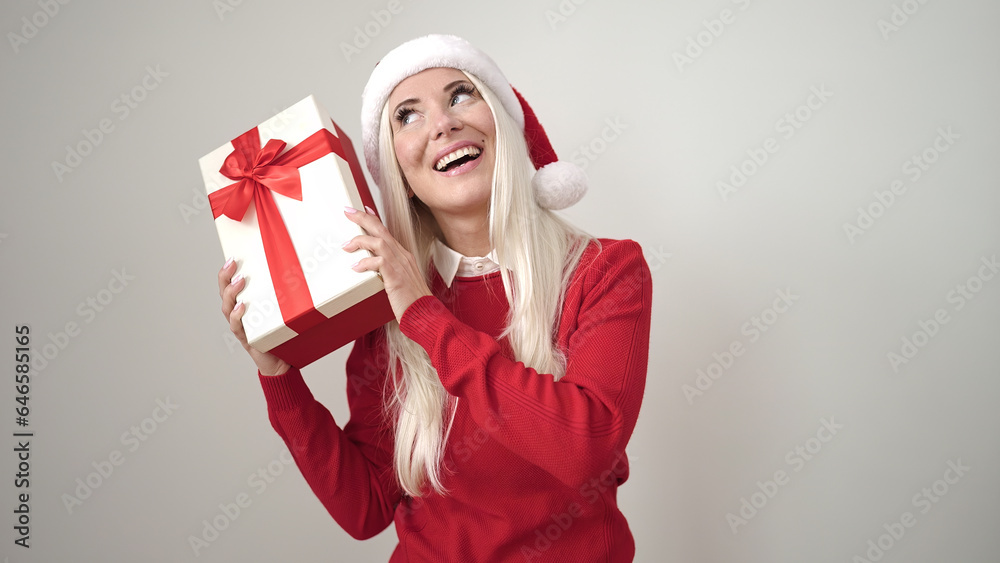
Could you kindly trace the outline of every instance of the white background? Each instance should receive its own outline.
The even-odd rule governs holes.
[[[888,562],[996,562],[998,551],[1000,279],[980,265],[1000,251],[997,181],[1000,5],[984,0],[916,2],[912,0],[643,2],[408,2],[342,2],[245,0],[234,7],[209,0],[168,2],[70,2],[49,17],[37,1],[2,3],[0,182],[0,357],[4,357],[0,423],[7,437],[0,461],[0,554],[11,561],[386,561],[397,540],[392,529],[365,543],[350,539],[322,509],[295,468],[277,461],[284,447],[270,426],[252,363],[242,350],[228,347],[215,276],[224,259],[202,194],[197,158],[312,92],[359,145],[360,92],[378,58],[403,41],[429,32],[459,33],[490,54],[536,110],[562,157],[586,162],[592,191],[565,216],[595,235],[639,240],[655,277],[648,388],[629,451],[632,475],[619,494],[642,562],[848,562],[879,559]],[[14,545],[15,486],[13,359],[15,325],[30,324],[35,357],[53,356],[31,378],[30,550]],[[340,422],[345,420],[344,349],[306,369],[307,382]],[[125,461],[69,512],[64,500],[117,449]],[[104,120],[114,128],[69,173],[52,170]],[[890,361],[940,308],[949,321],[916,336],[917,353],[895,369]],[[914,163],[949,128],[957,136],[914,181]],[[190,543],[215,517],[228,526],[196,554]],[[162,419],[143,442],[122,441],[122,435],[155,414]],[[252,502],[230,523],[219,509],[243,492]],[[879,216],[851,238],[843,226],[858,222],[859,207]],[[751,172],[744,185],[722,197],[735,165]],[[961,309],[952,291],[962,284],[979,291]],[[779,290],[796,296],[785,312],[770,311]],[[250,476],[269,467],[278,474],[264,489]],[[888,533],[907,511],[914,517],[898,539]],[[900,192],[888,207],[877,202],[898,178]],[[889,31],[894,3],[912,12]],[[789,138],[781,120],[798,111],[799,126]],[[771,152],[760,166],[749,159],[770,139]],[[970,467],[962,476],[946,472],[949,461]],[[179,405],[164,420],[157,399]],[[143,99],[125,114],[122,94]],[[698,370],[713,372],[696,396]],[[123,286],[110,282],[118,271],[134,278]],[[842,427],[834,435],[821,430],[825,420]],[[769,329],[752,337],[754,316]],[[722,355],[736,341],[743,355]],[[788,480],[770,486],[779,470]]]

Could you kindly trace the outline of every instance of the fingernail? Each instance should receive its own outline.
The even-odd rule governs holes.
[[[359,265],[360,261],[358,261],[351,265],[351,268],[356,270],[357,266]]]
[[[365,206],[365,210],[370,214],[374,216],[375,215],[376,215],[375,211],[371,208],[367,206]]]
[[[243,274],[239,274],[239,275],[234,276],[231,281],[231,285],[235,285],[240,282],[243,278]]]
[[[243,303],[241,302],[237,302],[233,310],[234,312],[242,307],[243,307]]]
[[[231,257],[229,258],[228,258],[224,265],[223,269],[227,268],[234,263],[234,259]]]
[[[345,206],[345,212],[348,214],[354,214],[358,212],[358,210],[354,208],[349,206]]]
[[[346,248],[351,244],[353,239],[345,242],[341,245],[341,248]]]

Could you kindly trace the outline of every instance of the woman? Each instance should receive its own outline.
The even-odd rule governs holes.
[[[374,70],[363,95],[362,124],[366,162],[382,193],[385,224],[371,211],[345,210],[346,216],[368,232],[345,243],[346,252],[364,248],[374,253],[353,267],[381,273],[396,320],[356,341],[346,365],[350,417],[342,429],[308,390],[297,367],[247,346],[236,296],[243,286],[230,260],[218,274],[224,314],[257,365],[272,425],[285,441],[308,483],[332,516],[353,538],[368,539],[395,521],[399,543],[390,561],[632,561],[635,543],[616,501],[616,489],[629,476],[625,448],[636,423],[645,381],[649,339],[651,282],[640,247],[632,241],[595,240],[573,229],[547,208],[560,205],[561,191],[578,186],[583,175],[558,162],[533,114],[490,58],[456,36],[427,36],[406,43],[389,53]]]

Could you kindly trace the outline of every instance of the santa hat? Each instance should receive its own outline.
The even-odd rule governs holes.
[[[554,150],[536,116],[522,96],[511,86],[495,62],[487,55],[462,38],[448,35],[428,35],[404,43],[388,53],[376,66],[363,92],[362,109],[362,128],[364,149],[367,166],[377,184],[382,186],[379,155],[379,123],[383,108],[390,94],[399,83],[408,77],[430,68],[455,68],[476,76],[499,98],[504,108],[513,118],[524,133],[530,157],[536,170],[532,183],[538,205],[550,209],[563,209],[574,204],[582,198],[587,188],[586,175],[580,167],[571,163],[558,161]]]

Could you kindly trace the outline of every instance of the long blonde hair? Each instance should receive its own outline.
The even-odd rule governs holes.
[[[472,74],[465,73],[491,109],[496,126],[496,155],[489,209],[489,237],[497,256],[504,290],[510,307],[506,327],[500,338],[507,337],[517,361],[557,380],[565,374],[565,356],[554,344],[565,290],[583,252],[592,238],[536,203],[531,185],[533,169],[522,131],[493,92]],[[393,391],[387,394],[386,407],[395,422],[394,468],[401,488],[410,496],[421,497],[428,484],[435,493],[446,493],[442,484],[441,465],[458,398],[451,397],[443,387],[425,349],[402,334],[397,321],[386,324],[389,363]],[[382,110],[379,133],[381,174],[384,179],[381,189],[385,223],[392,235],[413,254],[424,278],[430,282],[428,272],[436,229],[434,219],[424,204],[411,200],[395,155],[388,103]]]

